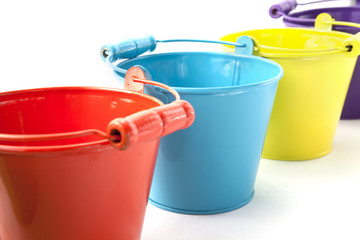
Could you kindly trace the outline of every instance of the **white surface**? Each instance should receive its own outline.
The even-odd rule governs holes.
[[[237,210],[222,214],[206,216],[195,216],[172,213],[159,209],[149,204],[147,210],[142,239],[147,240],[169,239],[176,240],[194,239],[199,240],[250,240],[275,239],[279,240],[330,239],[360,239],[360,120],[341,121],[337,132],[332,153],[322,158],[304,161],[281,161],[262,159],[260,164],[254,198],[249,204]]]
[[[278,1],[261,0],[235,1],[196,1],[192,0],[172,1],[54,1],[26,1],[0,1],[0,91],[50,86],[85,85],[119,87],[120,85],[107,65],[100,60],[99,51],[102,45],[148,34],[152,34],[158,39],[182,38],[217,39],[225,34],[249,29],[283,27],[281,20],[273,20],[268,15],[268,10],[271,4]],[[142,240],[219,239],[223,240],[244,239],[360,239],[360,120],[340,122],[332,153],[320,159],[297,162],[262,160],[257,179],[254,199],[246,206],[238,210],[223,214],[207,216],[193,216],[171,213],[156,208],[149,204],[144,225]],[[168,46],[159,45],[159,51],[186,49],[192,50],[189,45],[172,44]]]

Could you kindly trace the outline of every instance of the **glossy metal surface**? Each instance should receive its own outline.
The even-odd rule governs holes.
[[[149,55],[132,59],[122,62],[117,66],[126,69],[135,65],[140,65],[148,70],[153,80],[169,85],[179,92],[181,98],[190,102],[195,109],[196,117],[194,124],[187,129],[163,138],[161,142],[149,201],[160,208],[175,212],[189,214],[211,214],[229,211],[240,207],[246,204],[252,199],[255,181],[266,131],[278,82],[283,73],[280,66],[271,61],[251,56],[242,56],[231,54],[203,52],[195,52],[187,53],[181,52]],[[166,103],[174,100],[173,96],[164,90],[151,86],[145,86],[147,93],[158,98]]]
[[[46,139],[34,141],[8,141],[0,140],[0,233],[1,239],[22,240],[76,240],[80,239],[97,240],[140,239],[141,231],[151,183],[160,137],[183,127],[185,122],[192,124],[184,116],[193,114],[191,106],[182,100],[174,102],[175,106],[164,105],[158,100],[147,95],[133,92],[109,89],[78,87],[66,87],[18,91],[0,94],[0,114],[1,118],[0,133],[7,134],[35,134],[35,135],[72,132],[85,129],[98,129],[105,132],[110,121],[120,117],[123,121],[127,121],[133,127],[137,127],[138,138],[147,135],[146,141],[137,141],[121,151],[113,147],[108,140],[93,134],[78,137],[61,139]],[[166,120],[170,122],[175,118],[181,118],[174,124],[160,124],[163,128],[157,137],[146,131],[146,126]],[[158,116],[153,122],[139,114]],[[135,135],[130,131],[126,137]]]
[[[351,7],[343,7],[325,8],[313,9],[304,11],[300,11],[292,13],[288,12],[284,12],[283,17],[283,21],[287,27],[314,27],[315,20],[317,16],[321,13],[327,13],[331,15],[336,21],[343,21],[347,22],[360,23],[360,7],[356,6]],[[351,81],[347,95],[342,112],[341,119],[360,119],[360,61],[358,60],[355,66]],[[334,30],[348,33],[355,34],[359,32],[359,28],[338,25],[334,25],[333,28]]]
[[[342,32],[293,28],[286,28],[282,29],[269,29],[245,31],[224,36],[222,40],[235,41],[240,35],[252,36],[259,45],[273,47],[260,49],[260,54],[279,63],[284,69],[284,76],[279,85],[269,126],[262,156],[265,158],[287,160],[300,160],[317,158],[327,154],[332,150],[332,144],[354,67],[359,51],[356,46],[354,52],[341,52],[333,53],[325,51],[330,48],[345,47],[349,43],[358,46],[359,38]],[[313,50],[319,50],[315,55]],[[294,49],[298,50],[297,54]]]

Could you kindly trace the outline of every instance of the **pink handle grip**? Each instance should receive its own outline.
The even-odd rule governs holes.
[[[182,100],[178,100],[169,104],[135,113],[127,117],[115,119],[108,124],[107,131],[110,136],[117,137],[118,140],[111,142],[114,147],[123,150],[128,148],[135,143],[146,142],[154,139],[159,138],[174,132],[180,129],[183,129],[191,126],[195,118],[194,109],[189,102]]]
[[[269,11],[269,15],[273,18],[279,18],[284,15],[288,14],[288,13],[296,8],[297,4],[296,0],[285,0],[281,2],[270,7]]]

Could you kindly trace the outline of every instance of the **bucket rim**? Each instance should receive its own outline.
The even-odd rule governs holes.
[[[292,12],[288,14],[284,14],[283,16],[283,20],[284,22],[295,23],[301,25],[305,25],[305,21],[308,23],[315,23],[315,17],[314,19],[306,18],[299,18],[301,15],[306,14],[317,13],[318,16],[319,12],[322,12],[342,10],[360,11],[360,6],[346,6],[342,7],[336,7],[322,8],[310,9],[294,12]],[[340,19],[335,19],[338,21],[343,21]]]
[[[119,67],[123,64],[131,61],[135,61],[138,59],[143,59],[147,58],[171,55],[195,55],[199,54],[212,55],[225,55],[237,58],[250,59],[261,62],[264,62],[277,69],[278,73],[271,78],[260,82],[241,85],[221,87],[179,87],[168,85],[179,93],[194,94],[213,95],[226,93],[233,92],[242,92],[249,91],[260,86],[263,86],[277,82],[281,79],[284,73],[283,69],[281,65],[271,60],[264,58],[252,55],[241,55],[233,53],[219,52],[168,52],[166,53],[159,53],[144,55],[139,57],[126,60],[122,62],[117,65]],[[115,75],[123,80],[121,73],[114,71]],[[152,79],[152,81],[157,81],[156,79]],[[164,89],[158,88],[164,92]],[[139,65],[138,63],[134,65]]]
[[[281,31],[285,32],[286,31],[292,31],[304,33],[310,33],[318,35],[330,35],[338,37],[343,37],[345,41],[354,35],[349,33],[338,31],[330,30],[332,31],[327,31],[311,28],[302,28],[289,27],[285,28],[270,28],[258,29],[246,30],[238,32],[230,33],[223,36],[219,39],[226,41],[231,41],[226,38],[233,37],[237,38],[241,36],[249,36],[249,33],[260,32],[264,32],[269,31],[267,32]],[[326,52],[326,50],[331,48],[324,48],[323,54],[319,49],[316,54],[312,53],[290,54],[281,55],[281,53],[264,53],[263,55],[260,53],[261,56],[267,58],[283,58],[287,59],[289,58],[293,59],[300,58],[309,58],[320,57],[331,54],[331,55],[340,54],[344,54],[347,52]],[[292,50],[291,48],[275,47],[273,48],[275,49],[287,50],[286,49]],[[224,48],[229,49],[234,49],[229,46],[224,46]],[[260,43],[261,43],[261,40],[254,38]],[[263,45],[267,47],[273,47],[268,45]],[[300,53],[302,49],[297,49]]]
[[[91,147],[113,148],[108,139],[102,139],[98,140],[85,142],[73,144],[53,145],[35,146],[17,146],[0,144],[0,153],[13,154],[19,155],[20,154],[27,154],[48,153],[52,153],[61,151],[65,151],[77,149],[81,149]],[[85,91],[90,90],[94,91],[116,92],[123,93],[140,96],[148,99],[159,104],[159,106],[165,105],[162,101],[156,98],[146,94],[127,90],[108,87],[82,86],[64,86],[60,87],[53,87],[35,88],[19,90],[14,90],[0,93],[0,97],[25,93],[30,93],[56,91]],[[109,123],[112,119],[109,119]]]

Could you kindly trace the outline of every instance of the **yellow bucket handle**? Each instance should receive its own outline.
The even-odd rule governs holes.
[[[341,47],[332,48],[326,49],[288,49],[261,45],[255,37],[251,37],[254,43],[254,55],[265,57],[287,57],[301,57],[323,55],[340,53],[344,53],[350,57],[357,57],[360,53],[360,32],[350,37],[344,41]],[[360,24],[348,22],[335,21],[329,14],[325,13],[320,13],[317,17],[315,21],[315,29],[327,31],[331,31],[333,25],[341,25],[355,27],[360,28]],[[272,50],[278,53],[265,53],[261,50]]]
[[[327,31],[331,31],[332,27],[332,25],[339,25],[360,28],[360,24],[349,22],[340,21],[336,21],[327,13],[322,13],[317,16],[317,17],[315,21],[315,29],[323,30]],[[358,33],[345,40],[342,46],[342,48],[346,48],[347,49],[347,53],[346,54],[352,57],[354,56],[358,56],[360,53],[360,33]]]

